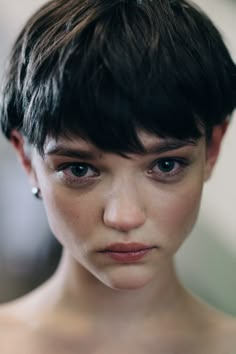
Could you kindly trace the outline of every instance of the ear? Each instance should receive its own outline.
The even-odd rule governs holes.
[[[222,142],[224,136],[227,130],[229,124],[228,120],[225,120],[224,122],[214,127],[212,133],[210,140],[207,142],[206,153],[206,159],[205,176],[205,180],[209,179],[211,175],[216,162],[219,155]]]
[[[10,135],[10,141],[12,145],[15,150],[19,160],[23,168],[27,174],[29,178],[32,185],[33,186],[37,186],[37,181],[35,173],[33,168],[32,161],[32,153],[23,136],[20,132],[16,130],[12,130],[11,134]]]

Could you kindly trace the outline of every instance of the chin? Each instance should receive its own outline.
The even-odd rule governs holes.
[[[154,275],[150,272],[139,269],[136,269],[140,267],[137,267],[128,266],[127,265],[128,269],[126,267],[122,267],[123,269],[116,270],[113,274],[109,274],[109,277],[107,277],[105,282],[104,283],[109,287],[115,290],[135,290],[140,289],[148,285],[154,279]]]

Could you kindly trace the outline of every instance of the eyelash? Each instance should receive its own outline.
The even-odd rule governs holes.
[[[147,173],[148,175],[153,177],[155,180],[156,178],[160,180],[160,182],[169,182],[174,181],[185,172],[186,168],[190,165],[190,161],[189,160],[184,158],[179,158],[172,157],[168,158],[161,158],[157,160],[153,163],[151,168]],[[170,163],[172,164],[176,167],[168,171],[164,172],[160,171],[160,165],[166,163]],[[155,172],[153,169],[157,166],[159,166],[159,171],[161,172]]]
[[[184,158],[176,158],[172,157],[170,158],[160,158],[152,163],[151,168],[147,171],[147,175],[154,179],[167,183],[172,181],[174,182],[180,176],[183,174],[186,168],[190,163],[190,161]],[[75,185],[86,185],[93,181],[95,178],[100,176],[100,171],[93,166],[87,163],[81,162],[76,162],[74,163],[69,163],[61,165],[56,170],[60,177],[66,184]],[[77,168],[82,167],[92,172],[90,176],[75,176],[72,172],[72,168]],[[161,171],[160,165],[166,163],[171,163],[172,168],[168,172]],[[159,173],[153,170],[159,165]],[[65,174],[68,169],[71,175],[69,176]]]
[[[82,162],[74,163],[69,163],[61,165],[57,168],[57,173],[59,174],[59,178],[63,178],[61,179],[68,184],[74,185],[73,184],[79,185],[82,184],[86,184],[90,182],[92,182],[92,180],[94,177],[98,177],[100,175],[98,170],[96,168],[89,164]],[[70,170],[71,171],[73,167],[84,167],[93,171],[93,176],[82,177],[76,176],[71,173],[71,174],[71,176],[66,176],[66,170]]]

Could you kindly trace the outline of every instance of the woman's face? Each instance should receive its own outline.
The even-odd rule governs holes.
[[[139,135],[148,152],[144,154],[127,154],[128,158],[98,150],[94,145],[80,138],[52,140],[48,139],[45,149],[45,154],[42,158],[34,149],[32,157],[32,170],[35,182],[40,189],[51,229],[61,243],[80,265],[109,287],[119,289],[133,289],[141,287],[150,282],[171,259],[193,227],[198,213],[203,184],[211,164],[207,156],[207,150],[204,137],[197,141],[181,141],[174,139],[164,139],[141,131]]]

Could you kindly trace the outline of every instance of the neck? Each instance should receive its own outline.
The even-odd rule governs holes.
[[[149,284],[140,289],[132,290],[115,290],[108,287],[102,283],[76,262],[68,253],[64,252],[61,262],[55,275],[52,282],[55,292],[59,295],[57,305],[62,309],[70,312],[74,314],[83,314],[88,318],[95,319],[99,318],[100,323],[114,323],[114,317],[117,323],[124,323],[124,321],[141,322],[145,319],[149,319],[153,316],[166,317],[167,313],[175,313],[182,302],[184,292],[182,287],[178,282],[174,268],[173,262],[167,262],[165,266],[161,268],[156,278]]]

